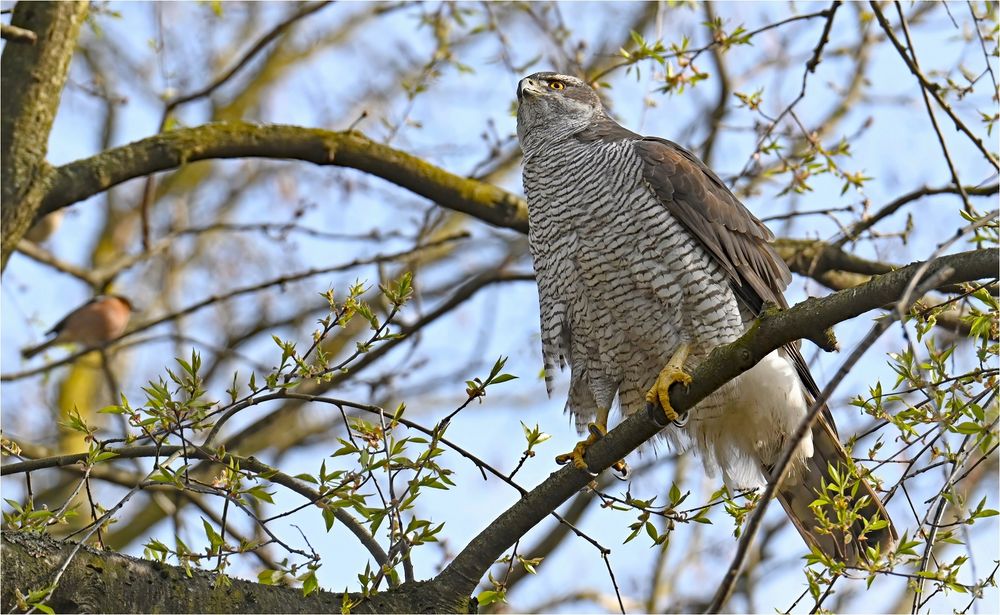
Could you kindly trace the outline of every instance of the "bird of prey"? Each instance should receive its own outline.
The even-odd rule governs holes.
[[[669,404],[669,385],[690,380],[684,369],[698,364],[716,347],[734,341],[745,332],[767,303],[787,307],[783,293],[792,275],[770,244],[774,236],[702,161],[672,141],[639,135],[614,122],[589,84],[571,76],[542,71],[522,79],[518,85],[517,133],[523,153],[523,182],[529,209],[529,239],[539,291],[543,361],[549,393],[555,366],[572,368],[566,410],[574,416],[579,432],[591,435],[558,461],[586,469],[585,448],[606,433],[609,413],[616,398],[623,416],[644,408],[647,402],[660,406],[670,421],[679,419]],[[719,470],[730,488],[760,486],[819,391],[797,346],[788,344],[693,407],[685,425],[669,425],[662,434],[678,449],[696,448],[710,473]],[[778,499],[808,545],[842,562],[855,562],[866,557],[864,547],[879,545],[883,553],[895,542],[895,531],[876,493],[851,464],[839,440],[830,411],[825,409],[796,450],[791,468],[778,489]],[[851,477],[844,495],[855,514],[838,515],[832,508],[815,503],[825,486],[845,479]]]

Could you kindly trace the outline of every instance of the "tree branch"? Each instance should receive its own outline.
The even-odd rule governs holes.
[[[960,283],[995,276],[999,250],[992,248],[945,256],[928,263],[917,263],[893,272],[878,276],[862,286],[851,288],[820,299],[812,298],[786,310],[766,312],[739,340],[716,349],[692,373],[693,380],[688,388],[673,388],[670,396],[671,406],[682,414],[724,384],[750,368],[773,350],[799,339],[815,337],[836,324],[893,302],[905,292],[913,277],[923,268],[923,280],[950,266],[955,272],[942,282]],[[466,546],[438,578],[469,593],[473,591],[484,573],[509,547],[549,513],[589,483],[592,478],[588,473],[568,465],[555,473],[494,520]],[[661,412],[647,408],[647,412],[636,412],[588,449],[587,458],[588,467],[601,472],[664,429]]]
[[[991,165],[1000,170],[1000,163],[979,137],[975,135],[957,115],[950,105],[943,99],[940,93],[940,86],[928,80],[914,60],[910,56],[900,40],[896,37],[891,25],[874,0],[870,0],[869,3],[876,18],[886,35],[911,73],[916,77],[923,91],[933,97],[939,106],[949,117],[954,123],[956,130],[963,132],[979,150]],[[956,179],[956,185],[959,185]]]
[[[209,159],[257,157],[300,160],[316,164],[354,168],[385,179],[450,209],[469,214],[494,225],[527,232],[527,207],[523,200],[495,186],[449,173],[417,157],[375,142],[358,132],[338,132],[284,125],[264,126],[241,122],[223,122],[170,131],[67,164],[54,170],[40,216],[85,199],[131,179],[180,167],[188,163]]]
[[[229,579],[228,585],[217,583],[217,575],[194,568],[188,573],[182,568],[82,546],[75,555],[46,604],[56,612],[120,612],[333,613],[340,613],[346,595],[318,590],[304,597],[301,589],[255,583],[238,579]],[[44,587],[51,575],[70,555],[77,544],[53,539],[43,534],[4,530],[0,552],[4,574],[2,589],[2,604],[5,612],[17,610],[16,589],[24,594]],[[347,594],[353,613],[454,612],[467,610],[467,600],[452,603],[434,593],[432,582],[407,584],[363,599],[360,594]]]
[[[841,237],[832,244],[837,247],[841,247],[849,241],[854,241],[865,231],[872,227],[883,219],[890,216],[907,204],[927,196],[943,194],[960,194],[959,187],[952,185],[933,188],[928,186],[924,186],[901,196],[893,200],[884,206],[875,213],[858,221],[845,230]],[[1000,184],[993,184],[988,186],[968,186],[960,188],[969,196],[991,196],[1000,192]]]
[[[87,2],[18,2],[14,9],[10,25],[33,32],[38,39],[35,45],[7,44],[0,59],[0,89],[4,92],[0,106],[0,207],[0,219],[4,230],[0,244],[0,270],[4,269],[12,252],[35,218],[44,191],[45,177],[49,170],[46,161],[48,139],[57,110],[80,28],[88,9]]]
[[[6,24],[0,24],[0,37],[5,40],[20,43],[34,44],[37,40],[36,34],[30,30]]]

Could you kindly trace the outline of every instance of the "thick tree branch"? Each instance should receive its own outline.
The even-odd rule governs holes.
[[[845,290],[820,299],[809,299],[787,310],[766,312],[737,342],[715,349],[692,373],[693,379],[688,388],[674,388],[671,393],[671,406],[683,414],[722,385],[750,368],[773,350],[799,339],[816,337],[836,324],[898,300],[919,270],[926,266],[922,279],[930,277],[948,266],[955,271],[945,282],[958,283],[996,276],[998,249],[985,249],[942,257],[928,264],[918,263],[874,278],[864,285]],[[589,473],[567,466],[555,473],[494,520],[467,546],[437,578],[468,593],[472,592],[487,569],[516,541],[548,514],[589,483],[592,478]],[[661,412],[636,412],[588,449],[587,462],[590,468],[602,472],[663,429]]]
[[[14,9],[10,25],[34,33],[38,41],[32,45],[8,44],[4,48],[0,64],[0,88],[3,92],[0,109],[0,220],[4,229],[0,246],[0,270],[5,267],[10,255],[35,218],[44,190],[44,179],[49,169],[45,160],[49,135],[57,110],[80,28],[88,9],[86,2],[19,2]]]
[[[316,164],[355,168],[387,180],[438,203],[447,208],[466,213],[497,226],[527,232],[527,209],[523,200],[495,186],[449,173],[414,156],[375,142],[357,132],[338,132],[283,125],[264,126],[240,122],[223,122],[166,132],[65,165],[54,170],[39,216],[95,195],[130,179],[177,168],[187,163],[210,159],[257,157],[300,160]]]
[[[871,276],[889,272],[899,267],[893,265],[861,258],[842,250],[835,244],[830,244],[817,240],[803,240],[780,238],[774,244],[777,252],[794,273],[811,278],[833,291],[839,291],[866,283]],[[953,331],[963,335],[968,335],[970,328],[968,324],[962,321],[963,312],[958,309],[950,309],[936,315],[936,324],[948,331]],[[943,292],[963,294],[969,292],[959,285],[952,284],[938,288]],[[941,302],[929,296],[921,303],[929,308]],[[997,295],[997,284],[991,284],[986,287],[991,294]]]
[[[96,550],[85,546],[77,552],[47,603],[56,612],[178,612],[201,613],[339,613],[344,603],[344,595],[318,590],[304,597],[301,589],[255,583],[231,578],[228,586],[216,583],[216,575],[196,569],[189,576],[183,568],[135,558],[113,552]],[[4,575],[2,602],[5,613],[17,610],[16,589],[23,594],[45,587],[54,571],[68,558],[76,544],[55,540],[43,534],[3,531],[1,552]],[[432,582],[408,584],[364,599],[358,594],[347,594],[354,613],[454,612],[467,609],[467,599],[457,602],[449,602],[434,592]]]

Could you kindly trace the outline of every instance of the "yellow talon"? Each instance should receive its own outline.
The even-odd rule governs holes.
[[[686,343],[681,345],[658,375],[655,383],[646,395],[646,402],[659,406],[663,411],[668,421],[672,422],[677,420],[679,416],[670,405],[669,390],[672,384],[679,382],[687,386],[691,381],[691,376],[682,369],[690,349]]]
[[[577,443],[572,451],[569,453],[558,455],[555,460],[558,464],[563,465],[571,462],[577,468],[589,472],[589,469],[584,458],[588,447],[595,441],[588,437],[588,439]]]
[[[572,462],[576,468],[589,472],[591,472],[584,458],[588,448],[593,444],[606,435],[606,427],[598,423],[589,423],[588,426],[589,435],[586,439],[577,443],[572,451],[568,453],[559,455],[554,460],[561,465]],[[629,472],[627,464],[622,460],[620,460],[611,467],[623,477],[627,477]]]

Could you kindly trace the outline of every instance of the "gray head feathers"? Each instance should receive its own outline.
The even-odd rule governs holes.
[[[526,77],[520,81],[517,88],[518,105],[518,137],[525,155],[529,155],[543,143],[572,134],[591,124],[596,120],[608,116],[596,92],[584,81],[576,77],[549,72],[539,72]]]

